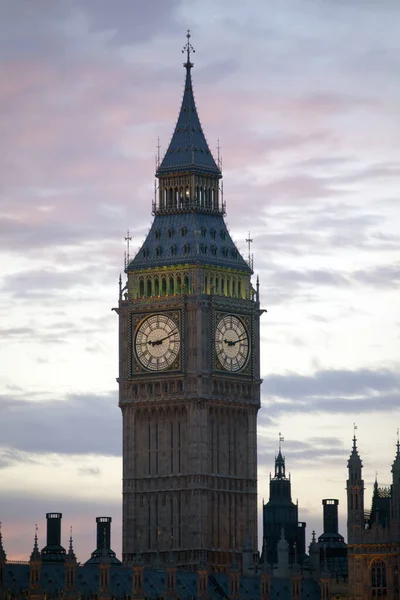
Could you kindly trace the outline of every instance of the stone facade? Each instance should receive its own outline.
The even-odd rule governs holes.
[[[348,560],[349,580],[348,599],[353,600],[372,600],[376,598],[387,598],[391,600],[399,600],[400,546],[399,528],[400,522],[400,446],[398,442],[395,460],[392,467],[392,485],[388,488],[380,488],[375,481],[371,512],[364,511],[364,482],[362,478],[362,462],[357,450],[355,436],[353,442],[353,448],[348,464],[349,478],[347,482],[348,510]]]
[[[123,562],[131,565],[140,551],[146,564],[165,563],[172,552],[175,564],[186,568],[198,565],[202,553],[206,554],[206,564],[225,571],[231,563],[234,549],[240,550],[245,536],[249,536],[253,549],[257,550],[257,414],[260,404],[259,330],[260,311],[258,292],[251,285],[252,269],[242,257],[232,240],[224,222],[225,207],[219,182],[222,175],[209,150],[202,131],[193,97],[190,60],[188,55],[184,96],[177,125],[168,150],[157,171],[158,191],[153,207],[154,221],[142,247],[126,268],[127,282],[121,288],[118,308],[120,340],[119,383],[123,426]]]

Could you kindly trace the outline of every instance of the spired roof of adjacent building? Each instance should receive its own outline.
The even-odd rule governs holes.
[[[193,65],[190,60],[190,51],[194,52],[193,48],[190,43],[190,35],[189,30],[187,34],[188,41],[183,50],[187,52],[187,59],[184,65],[186,72],[185,85],[181,108],[173,135],[166,153],[157,171],[157,176],[190,171],[221,177],[221,172],[216,163],[208,146],[198,115],[194,97],[191,75],[191,69]]]

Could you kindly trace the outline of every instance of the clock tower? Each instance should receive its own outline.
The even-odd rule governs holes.
[[[183,567],[194,567],[204,556],[213,569],[225,569],[232,563],[233,553],[241,549],[245,536],[250,538],[254,551],[257,547],[257,454],[256,433],[257,413],[260,406],[259,321],[261,313],[258,294],[251,284],[252,267],[243,259],[231,238],[224,221],[225,209],[220,186],[222,174],[210,151],[201,126],[194,99],[191,76],[191,45],[188,31],[185,68],[185,86],[181,108],[169,147],[156,172],[157,192],[152,208],[154,219],[142,247],[126,267],[127,283],[121,288],[118,308],[120,345],[119,376],[119,403],[123,418],[123,561],[134,564],[138,556],[147,564],[165,564],[171,560]]]

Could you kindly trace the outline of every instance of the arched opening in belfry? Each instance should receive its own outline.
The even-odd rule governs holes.
[[[144,289],[144,280],[142,279],[140,279],[139,286],[139,295],[140,297],[144,297],[145,294]]]
[[[227,295],[230,296],[231,296],[231,280],[229,276],[227,279]]]
[[[169,189],[169,190],[168,207],[171,208],[173,204],[173,190],[171,186]]]
[[[157,296],[159,296],[159,279],[157,276],[154,281],[154,294]]]
[[[161,293],[162,295],[166,295],[167,293],[167,282],[165,277],[163,277],[161,283]]]
[[[185,274],[184,281],[184,289],[185,293],[189,293],[189,277],[186,275]]]
[[[146,294],[149,298],[152,294],[152,284],[151,279],[147,279],[147,292]]]
[[[178,198],[179,194],[178,189],[176,186],[174,193],[174,202],[173,207],[176,208],[178,207]]]
[[[180,275],[178,275],[176,281],[177,292],[179,295],[182,291],[182,280]]]
[[[232,285],[232,294],[234,298],[236,295],[236,280],[237,279],[233,278]]]
[[[175,290],[174,289],[174,278],[171,276],[170,275],[169,282],[169,294],[172,295],[173,295]]]
[[[238,283],[238,296],[241,297],[242,295],[242,287],[241,280],[239,280]]]
[[[215,293],[218,294],[219,294],[219,279],[220,278],[216,277],[215,282]]]
[[[204,284],[204,293],[208,294],[208,279],[207,275],[205,275]]]

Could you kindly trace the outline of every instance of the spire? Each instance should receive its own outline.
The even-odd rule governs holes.
[[[2,529],[2,524],[0,520],[0,563],[5,563],[7,559],[5,551],[3,546]]]
[[[394,472],[400,473],[400,444],[399,433],[399,429],[397,429],[397,433],[396,452],[395,459],[392,465],[392,470],[391,468],[392,473],[396,473]]]
[[[279,451],[277,456],[275,459],[275,478],[282,479],[286,478],[285,473],[285,460],[281,452],[281,445],[283,441],[284,443],[284,438],[281,434],[281,432],[279,432]]]
[[[202,129],[195,102],[191,77],[191,71],[193,64],[190,59],[194,49],[190,42],[190,30],[187,34],[187,42],[182,51],[187,55],[184,65],[186,72],[184,93],[181,108],[173,135],[166,153],[157,171],[156,176],[187,172],[194,172],[221,177],[221,173],[210,151]]]
[[[67,556],[67,558],[71,560],[75,560],[76,558],[73,547],[72,528],[72,526],[71,525],[70,529],[69,548]]]
[[[357,426],[354,422],[353,426],[354,430],[353,441],[352,451],[350,455],[348,463],[348,467],[350,468],[351,466],[362,467],[362,462],[357,449],[357,439],[355,433],[356,429],[357,431]]]
[[[31,561],[36,560],[40,560],[41,556],[38,545],[38,537],[37,532],[38,534],[38,527],[36,523],[35,527],[34,546],[30,558]]]

